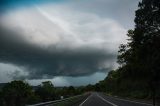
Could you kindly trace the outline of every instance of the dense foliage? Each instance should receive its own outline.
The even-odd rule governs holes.
[[[2,106],[4,105],[5,106],[24,106],[27,102],[27,101],[32,93],[33,93],[31,87],[26,83],[22,81],[13,81],[7,84],[3,87],[1,95],[0,95],[1,97],[0,101]]]
[[[136,10],[135,25],[135,29],[133,30],[129,30],[127,35],[129,39],[127,44],[121,44],[119,48],[118,62],[121,66],[116,70],[111,71],[103,82],[106,84],[106,90],[108,93],[123,96],[137,98],[153,98],[153,100],[160,97],[160,0],[141,0],[143,1],[139,3],[138,7],[139,7],[137,11]]]
[[[27,104],[33,104],[37,103],[50,101],[66,98],[81,94],[85,92],[85,87],[78,87],[76,88],[72,86],[66,87],[54,87],[54,85],[49,81],[42,82],[42,84],[38,86],[31,86],[27,83],[23,81],[13,81],[9,83],[8,83],[1,89],[0,90],[0,106],[25,106]],[[63,98],[62,97],[63,95]]]

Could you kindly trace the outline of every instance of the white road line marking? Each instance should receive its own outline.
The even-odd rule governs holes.
[[[96,95],[104,101],[112,105],[113,106],[119,106],[115,104],[111,102],[110,102],[102,97],[98,94]]]
[[[82,102],[79,106],[81,106],[93,95],[90,95],[86,100]]]
[[[131,102],[139,104],[149,105],[152,106],[152,104],[149,104],[140,102],[128,100],[117,98],[113,98],[115,99],[124,101]]]

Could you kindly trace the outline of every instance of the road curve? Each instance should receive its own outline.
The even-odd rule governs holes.
[[[79,106],[153,106],[150,104],[144,103],[133,101],[123,99],[117,98],[112,97],[104,95],[103,93],[99,93],[93,92],[95,93],[90,93],[92,94],[78,105]]]

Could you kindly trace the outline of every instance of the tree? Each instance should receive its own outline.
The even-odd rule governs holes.
[[[4,100],[3,95],[1,89],[0,90],[0,106],[4,106]]]
[[[76,92],[75,88],[73,86],[69,86],[67,90],[67,92],[70,96],[74,96]]]
[[[94,90],[94,86],[90,84],[89,83],[86,87],[85,85],[85,92],[93,91]]]
[[[160,74],[160,52],[160,0],[144,0],[140,3],[139,4],[139,8],[136,12],[136,16],[135,20],[136,26],[134,33],[133,45],[137,50],[138,51],[137,55],[139,63],[141,63],[145,74],[146,80],[149,84],[152,91],[153,99],[153,104],[155,105],[156,88],[159,86],[160,86],[160,78],[159,80]]]
[[[47,101],[56,99],[55,98],[55,91],[54,86],[51,81],[44,81],[46,82],[42,82],[42,83],[39,87],[35,92],[38,96],[39,95],[42,100],[43,101]]]
[[[131,29],[128,33],[129,38],[130,36],[130,42],[129,42],[125,45],[121,45],[120,48],[119,52],[118,61],[122,66],[123,70],[127,70],[128,71],[123,71],[123,74],[128,74],[134,81],[139,80],[139,81],[143,81],[143,83],[147,83],[150,88],[152,92],[153,99],[153,103],[155,106],[155,97],[157,93],[156,92],[158,89],[160,85],[160,60],[160,11],[160,0],[141,0],[143,1],[139,3],[138,7],[139,7],[137,11],[136,12],[135,24],[135,28],[132,32]]]
[[[115,70],[110,72],[104,81],[106,84],[106,91],[110,93],[110,94],[114,94],[122,96],[141,98],[153,97],[153,105],[155,105],[155,100],[156,96],[160,96],[160,60],[160,8],[160,0],[142,0],[142,2],[140,2],[138,6],[138,10],[136,11],[135,24],[135,29],[133,30],[129,30],[127,35],[129,39],[127,43],[125,44],[121,44],[119,48],[118,54],[117,61],[120,65],[118,69]]]
[[[27,102],[27,101],[30,96],[33,93],[31,88],[28,83],[21,81],[13,81],[9,83],[4,86],[2,90],[3,96],[5,103],[6,106],[24,106]]]

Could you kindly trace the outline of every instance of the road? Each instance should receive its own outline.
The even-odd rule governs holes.
[[[84,101],[83,101],[77,106],[153,106],[150,104],[144,103],[133,101],[123,99],[107,96],[105,94],[101,93],[98,93],[94,92],[96,93],[91,93],[91,95],[87,97]]]

